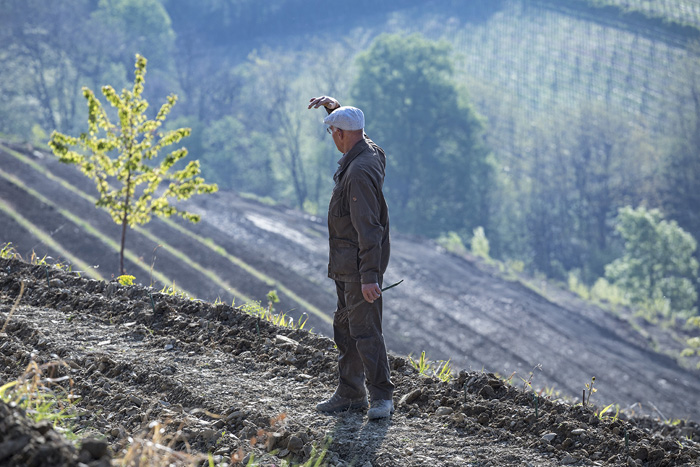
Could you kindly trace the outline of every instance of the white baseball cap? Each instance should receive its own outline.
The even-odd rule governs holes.
[[[325,117],[323,123],[344,130],[350,131],[363,129],[365,124],[364,115],[360,109],[350,106],[341,106],[333,111],[332,113]]]

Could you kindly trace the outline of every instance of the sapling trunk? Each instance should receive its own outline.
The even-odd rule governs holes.
[[[128,223],[129,196],[130,192],[130,183],[131,171],[129,171],[127,176],[126,187],[126,196],[124,206],[124,211],[122,221],[122,230],[120,252],[120,274],[123,275],[125,274],[124,265],[124,252],[126,232]]]

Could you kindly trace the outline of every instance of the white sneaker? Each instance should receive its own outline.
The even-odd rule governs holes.
[[[372,400],[371,407],[368,412],[368,419],[378,419],[387,418],[394,413],[394,406],[392,400]]]

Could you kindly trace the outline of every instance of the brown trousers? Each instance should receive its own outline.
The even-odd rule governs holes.
[[[337,392],[342,396],[348,398],[358,398],[364,396],[367,391],[371,400],[392,400],[394,386],[390,379],[390,370],[382,330],[382,297],[372,303],[365,302],[361,289],[361,283],[335,281],[338,299],[337,308],[341,309],[348,305],[363,302],[358,307],[350,311],[346,322],[340,323],[335,318],[333,325],[335,342],[339,351],[338,367],[339,371],[339,386]]]

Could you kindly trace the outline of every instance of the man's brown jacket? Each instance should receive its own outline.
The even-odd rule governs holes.
[[[328,274],[331,279],[346,282],[377,283],[387,268],[390,252],[389,219],[387,206],[382,191],[385,173],[386,157],[384,151],[367,137],[360,141],[339,160],[339,167],[334,175],[335,185],[330,202],[328,216],[329,239],[330,247]]]

